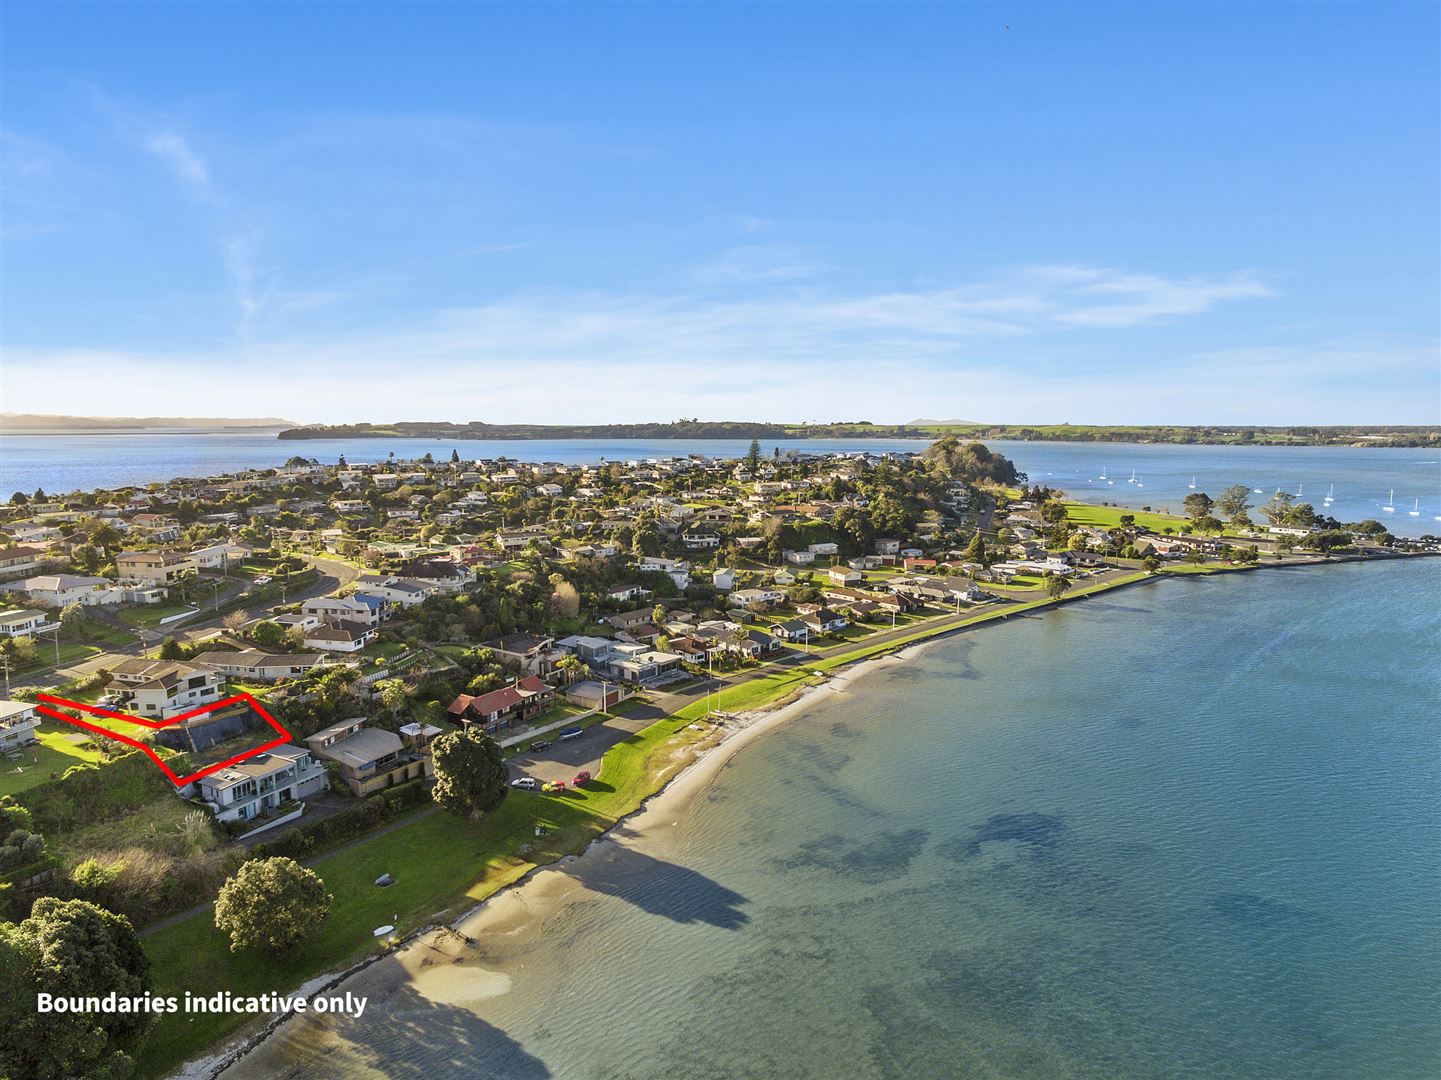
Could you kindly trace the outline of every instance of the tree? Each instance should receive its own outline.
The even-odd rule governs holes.
[[[1193,520],[1208,516],[1214,504],[1210,497],[1202,492],[1193,492],[1186,496],[1183,503],[1186,514]]]
[[[988,555],[984,541],[978,530],[973,536],[963,553],[963,561],[986,565],[988,561]]]
[[[651,614],[651,621],[658,626],[664,623],[666,615],[666,609],[665,605],[659,603],[654,605]]]
[[[1044,580],[1044,590],[1047,596],[1052,599],[1057,599],[1070,589],[1072,584],[1069,578],[1060,574],[1050,574]]]
[[[1067,520],[1067,510],[1063,503],[1056,501],[1048,501],[1041,506],[1040,514],[1043,521],[1050,524],[1058,524]]]
[[[761,450],[758,439],[752,438],[747,454],[746,459],[748,472],[753,476],[756,474],[760,462]]]
[[[435,774],[433,799],[453,814],[475,817],[498,808],[507,794],[507,772],[499,743],[471,725],[461,730],[444,733],[432,742],[432,755]]]
[[[180,660],[185,658],[185,650],[176,640],[173,636],[166,636],[161,644],[158,657],[163,660]]]
[[[37,899],[28,918],[18,924],[0,923],[0,983],[6,990],[0,997],[0,1075],[48,1080],[79,1076],[118,1079],[131,1072],[130,1054],[153,1019],[153,1014],[118,1012],[37,1013],[38,993],[69,997],[105,996],[112,991],[121,996],[140,996],[151,989],[148,960],[129,920],[87,901],[47,897]]]
[[[382,706],[392,713],[399,713],[406,705],[408,698],[404,681],[400,677],[381,680],[374,684],[374,689],[379,695]]]
[[[588,673],[588,668],[584,661],[572,654],[565,654],[556,664],[556,670],[564,673],[568,682],[572,682]]]
[[[1250,491],[1245,485],[1229,485],[1214,502],[1214,509],[1223,520],[1236,524],[1248,523],[1249,519],[1247,514],[1250,504]]]
[[[450,460],[452,464],[456,464],[460,462],[460,456],[457,449],[453,449]]]
[[[274,857],[247,861],[220,889],[215,906],[215,926],[230,936],[232,952],[252,948],[278,953],[295,946],[319,929],[329,912],[332,899],[318,875],[288,857]]]
[[[1278,491],[1260,508],[1261,512],[1274,527],[1286,524],[1293,510],[1293,495],[1282,491]]]
[[[278,648],[285,642],[285,627],[272,620],[262,620],[254,625],[250,631],[250,637],[259,645],[266,648]]]
[[[29,501],[29,497],[20,491],[15,491],[11,496],[9,501],[11,505],[18,507],[28,505]]]
[[[222,618],[222,625],[232,632],[239,631],[244,625],[246,621],[246,616],[244,611],[238,610],[229,613]]]

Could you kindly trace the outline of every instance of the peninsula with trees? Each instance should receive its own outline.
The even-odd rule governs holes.
[[[999,451],[946,435],[923,451],[763,452],[757,437],[742,456],[564,464],[464,458],[461,453],[359,465],[294,456],[284,466],[60,496],[16,494],[0,511],[0,969],[5,972],[0,1076],[159,1076],[264,1022],[242,1013],[35,1016],[36,995],[281,995],[460,915],[477,901],[586,846],[695,760],[770,708],[822,684],[832,672],[940,635],[969,631],[1113,590],[1186,576],[1441,554],[1441,541],[1394,539],[1377,521],[1340,522],[1283,492],[1256,506],[1245,485],[1189,494],[1175,512],[1088,504],[1033,482]],[[132,746],[70,723],[79,707],[99,707],[189,782],[174,783]],[[242,694],[282,724],[286,741],[243,761],[235,756],[274,736]]]
[[[856,438],[897,439],[934,439],[948,435],[968,439],[1034,441],[1241,445],[1441,447],[1441,427],[1384,425],[1379,426],[1093,425],[1037,425],[921,420],[900,424],[877,424],[862,420],[821,423],[778,423],[684,419],[668,422],[594,425],[457,423],[442,421],[409,421],[295,426],[278,432],[279,439],[411,438],[477,440],[605,439],[748,439],[781,440]]]

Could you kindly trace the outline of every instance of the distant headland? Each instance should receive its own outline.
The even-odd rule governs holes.
[[[1389,425],[1322,426],[1036,425],[918,420],[902,424],[878,424],[862,421],[823,423],[776,423],[685,419],[670,422],[590,425],[461,423],[432,421],[293,426],[279,432],[279,439],[408,438],[479,440],[604,439],[760,439],[772,440],[840,438],[933,439],[949,433],[970,438],[1039,441],[1195,444],[1441,447],[1441,427]]]
[[[96,417],[53,414],[8,413],[0,413],[0,429],[7,433],[66,433],[142,432],[147,430],[180,428],[193,429],[275,429],[296,427],[296,421],[275,417],[253,418],[179,417]]]

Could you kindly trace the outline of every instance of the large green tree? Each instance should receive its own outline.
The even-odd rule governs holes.
[[[434,800],[453,814],[475,816],[498,808],[508,793],[507,773],[499,743],[474,727],[469,727],[437,736],[432,745],[432,757],[435,771]]]
[[[118,1080],[132,1072],[131,1054],[153,1019],[152,1014],[127,1012],[38,1013],[38,994],[69,997],[105,996],[111,992],[130,998],[150,990],[149,962],[129,920],[86,901],[42,897],[34,904],[30,916],[18,924],[0,922],[0,1076],[45,1080],[78,1077]]]
[[[221,887],[215,906],[215,926],[230,936],[232,951],[254,948],[277,953],[293,947],[318,930],[328,915],[332,899],[318,875],[288,857],[275,857],[248,861]]]
[[[1238,484],[1228,486],[1215,501],[1214,508],[1219,517],[1226,521],[1239,524],[1248,519],[1247,511],[1250,505],[1250,491],[1246,486]]]
[[[1058,574],[1050,574],[1044,580],[1044,589],[1048,597],[1056,600],[1071,588],[1072,582],[1068,577]]]
[[[1206,494],[1202,492],[1192,492],[1186,496],[1183,503],[1186,514],[1193,519],[1198,519],[1209,515],[1214,504],[1212,499]]]

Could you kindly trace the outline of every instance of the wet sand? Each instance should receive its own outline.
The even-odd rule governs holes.
[[[237,1080],[331,1076],[386,1077],[366,1042],[365,1029],[383,1016],[393,1020],[431,1005],[476,1013],[486,1000],[507,992],[511,981],[506,969],[524,962],[526,952],[539,948],[554,949],[554,941],[537,940],[532,931],[545,916],[585,900],[588,891],[581,880],[588,869],[615,856],[617,847],[659,860],[668,856],[668,836],[741,750],[800,714],[823,704],[869,673],[900,662],[934,642],[926,640],[843,669],[780,708],[755,711],[737,716],[723,739],[670,781],[661,791],[582,852],[539,869],[476,906],[447,928],[419,933],[388,954],[346,975],[333,973],[307,983],[306,992],[349,993],[369,998],[362,1018],[302,1015],[274,1023],[261,1037],[252,1034],[203,1059],[189,1063],[177,1076],[190,1080],[215,1077]],[[475,1017],[492,1045],[500,1035]]]

